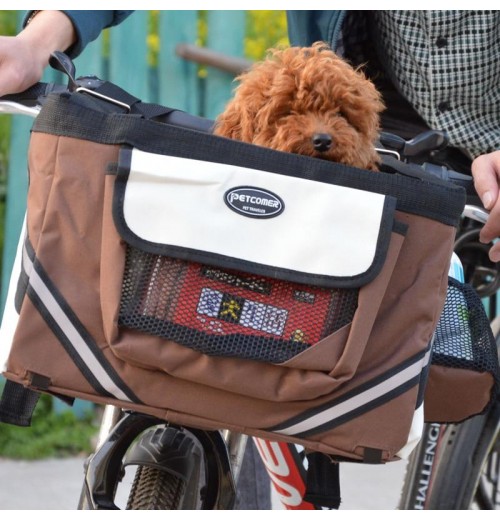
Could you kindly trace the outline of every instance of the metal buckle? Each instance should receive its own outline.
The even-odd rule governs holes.
[[[103,100],[114,104],[119,106],[123,108],[128,112],[126,113],[130,113],[131,109],[130,105],[104,95],[92,90],[88,89],[84,87],[77,87],[75,91],[76,92],[84,92]]]

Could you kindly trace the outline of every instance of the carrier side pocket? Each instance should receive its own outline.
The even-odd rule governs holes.
[[[470,285],[462,283],[450,277],[448,283],[446,302],[437,327],[433,347],[430,372],[424,400],[425,421],[430,422],[459,422],[486,411],[491,403],[498,395],[500,378],[497,346],[483,305],[475,290]]]

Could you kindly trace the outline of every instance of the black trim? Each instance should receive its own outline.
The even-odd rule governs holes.
[[[321,405],[311,409],[266,430],[272,432],[284,430],[342,403],[361,393],[374,387],[424,358],[427,353],[427,350],[415,355],[396,366],[374,378],[353,389],[339,397]],[[308,436],[320,432],[325,431],[349,421],[353,418],[379,406],[405,392],[410,388],[416,385],[420,380],[422,374],[419,374],[390,392],[374,400],[359,408],[340,417],[310,430],[295,435],[298,437]]]
[[[327,276],[300,272],[268,265],[255,263],[224,255],[181,247],[169,244],[156,243],[143,239],[130,230],[124,216],[124,202],[130,170],[132,150],[128,148],[122,148],[120,152],[118,174],[115,182],[112,211],[116,228],[123,239],[130,245],[139,250],[156,255],[172,257],[181,260],[190,261],[225,269],[229,269],[306,285],[311,285],[326,288],[354,288],[364,286],[373,280],[380,272],[385,262],[394,223],[394,214],[396,207],[396,199],[386,196],[385,198],[375,256],[371,265],[365,272],[354,276]],[[399,232],[403,231],[404,223],[396,226]]]
[[[29,381],[30,386],[34,387],[38,390],[44,391],[48,390],[49,386],[51,385],[51,381],[50,377],[37,373],[33,372],[28,372],[27,374]]]
[[[403,211],[431,218],[448,225],[457,226],[466,200],[465,189],[440,180],[418,168],[419,176],[405,174],[408,166],[403,163],[393,163],[389,173],[368,171],[329,161],[277,151],[208,134],[204,131],[197,131],[144,119],[135,115],[108,113],[89,107],[85,94],[50,94],[33,126],[33,131],[82,139],[105,144],[122,144],[138,148],[144,151],[206,161],[217,162],[251,168],[375,192],[396,197],[398,201],[397,209]]]
[[[394,220],[393,227],[393,229],[392,229],[394,233],[399,234],[405,237],[409,228],[409,225],[403,222],[396,220]]]
[[[21,271],[17,282],[17,286],[14,298],[14,307],[17,313],[20,314],[23,302],[28,288],[29,282],[29,278],[24,268],[24,264],[21,264]]]
[[[370,464],[381,464],[382,462],[382,457],[383,453],[381,449],[371,448],[365,447],[363,451],[363,463]]]
[[[105,357],[92,337],[78,318],[51,280],[35,256],[34,250],[28,240],[26,240],[26,249],[29,256],[33,263],[33,268],[40,277],[69,320],[81,336],[84,341],[95,357],[97,361],[113,382],[131,401],[138,404],[142,404],[141,400],[134,393],[125,383]],[[31,285],[28,288],[28,295],[36,308],[82,374],[96,391],[101,395],[117,398],[105,390],[89,369],[83,360],[50,313]]]

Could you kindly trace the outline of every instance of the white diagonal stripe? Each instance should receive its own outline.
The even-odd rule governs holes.
[[[288,435],[297,435],[315,428],[345,415],[387,394],[401,386],[421,373],[423,365],[425,367],[430,358],[430,352],[427,352],[423,359],[420,359],[408,367],[380,383],[356,395],[313,416],[303,420],[289,427],[279,430],[272,430],[276,433]]]
[[[42,279],[33,267],[33,263],[26,253],[23,258],[30,273],[30,285],[43,303],[52,317],[56,322],[80,357],[105,390],[117,398],[126,401],[130,401],[130,398],[115,384],[73,324],[45,284]]]

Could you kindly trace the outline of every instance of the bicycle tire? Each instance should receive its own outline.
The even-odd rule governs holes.
[[[473,509],[500,509],[500,428],[500,403],[497,401],[487,414],[476,416],[462,423],[454,425],[426,425],[421,445],[410,457],[400,502],[400,509],[464,510]],[[440,435],[436,442],[436,450],[433,460],[427,459],[425,447],[431,436],[428,431],[430,427],[439,428]],[[491,325],[497,344],[500,350],[500,316]],[[421,477],[427,471],[428,479],[424,487]]]
[[[128,510],[175,510],[180,509],[185,492],[186,484],[182,479],[168,472],[147,466],[139,466],[136,471],[126,508]]]

